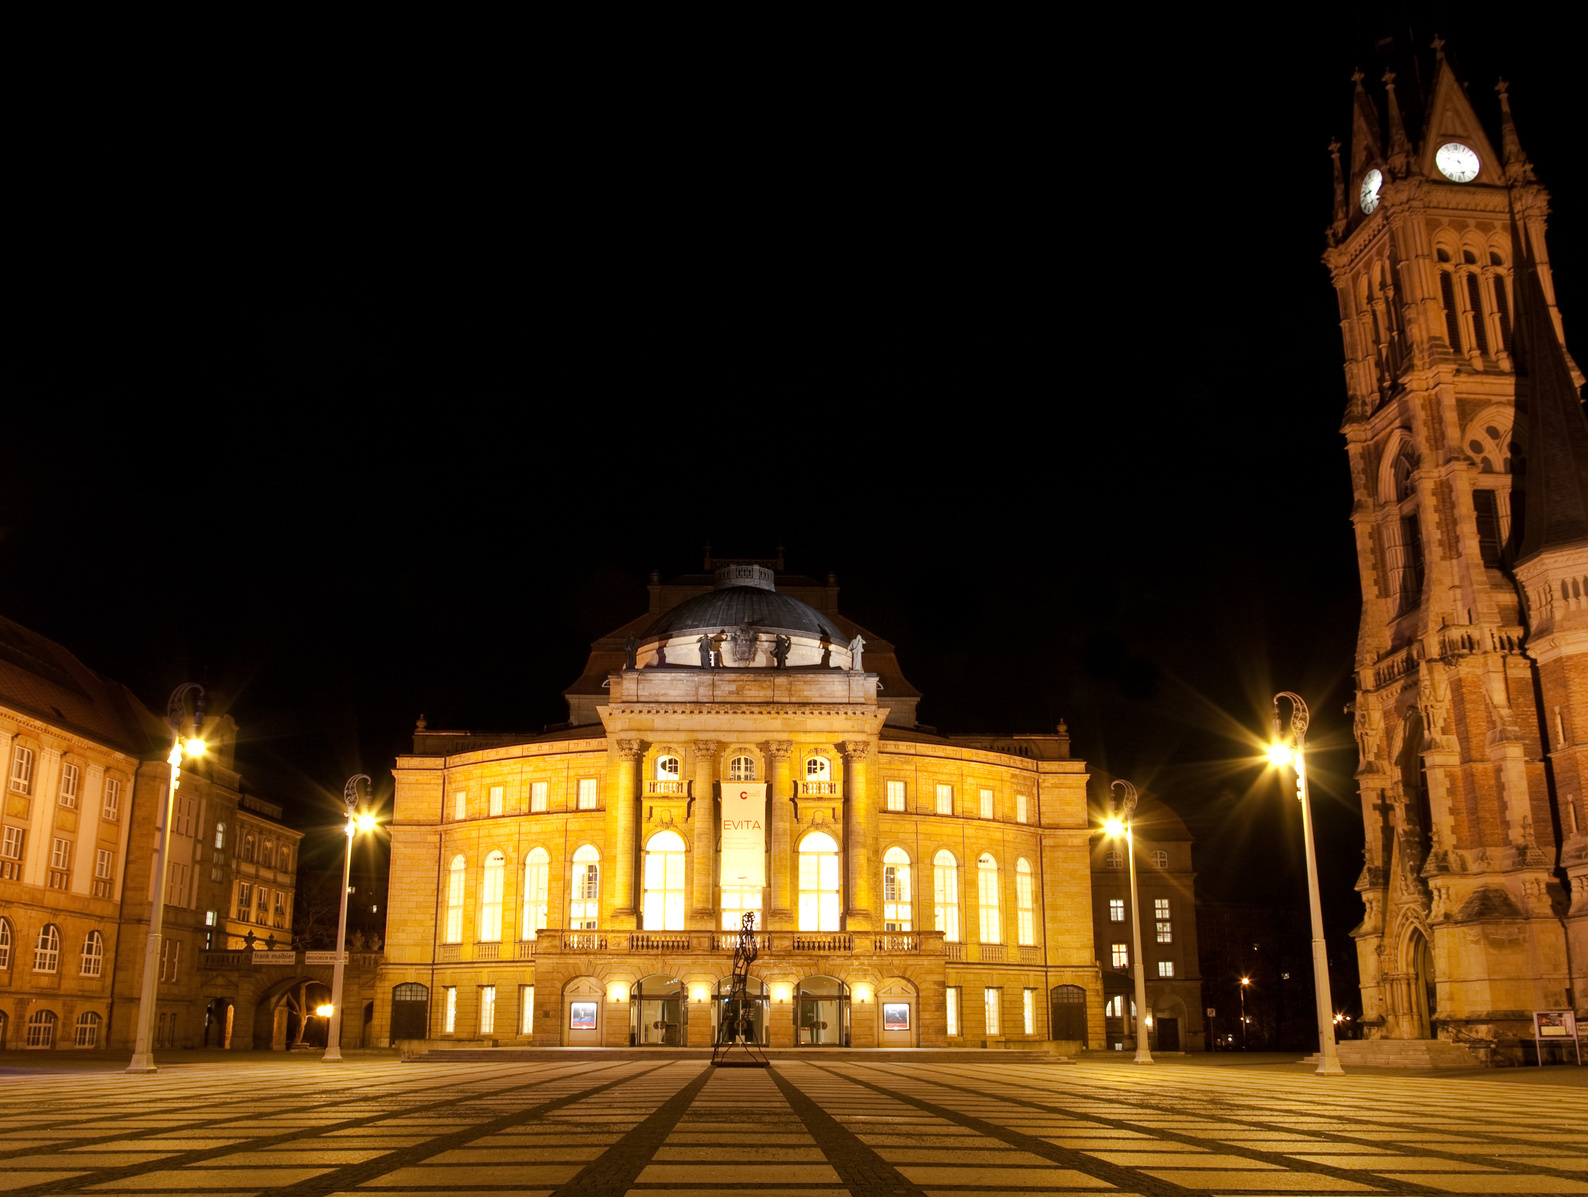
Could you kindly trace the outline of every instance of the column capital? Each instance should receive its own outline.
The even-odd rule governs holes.
[[[621,739],[614,742],[620,759],[630,761],[638,759],[642,754],[642,741],[635,739]]]
[[[765,749],[769,758],[775,761],[787,760],[792,752],[794,742],[785,740],[766,741]]]
[[[694,747],[697,752],[704,755],[715,755],[721,750],[722,742],[718,740],[708,739],[694,740]]]
[[[865,760],[871,753],[872,745],[870,741],[864,740],[841,741],[839,747],[845,758],[852,761]]]

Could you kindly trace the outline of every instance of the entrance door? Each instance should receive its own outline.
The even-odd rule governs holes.
[[[849,1041],[849,986],[836,978],[819,976],[804,979],[797,990],[795,1008],[798,1043],[812,1045],[847,1046]]]
[[[428,988],[421,983],[406,983],[396,986],[393,991],[390,1039],[393,1043],[401,1039],[424,1039],[428,1037]]]
[[[683,1032],[684,993],[682,983],[676,978],[650,976],[637,983],[631,992],[631,1002],[633,1042],[637,1045],[682,1046],[684,1037]]]
[[[1419,931],[1414,931],[1409,945],[1413,972],[1411,995],[1418,1024],[1418,1034],[1420,1038],[1433,1038],[1433,1018],[1437,1013],[1437,997],[1432,954],[1427,940]]]
[[[1157,1017],[1156,1021],[1158,1036],[1157,1050],[1165,1052],[1173,1052],[1181,1050],[1180,1043],[1179,1018],[1173,1018]]]

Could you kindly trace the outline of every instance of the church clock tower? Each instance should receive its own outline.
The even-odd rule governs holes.
[[[1531,1037],[1530,1011],[1583,1006],[1588,976],[1588,674],[1588,432],[1577,391],[1583,379],[1566,354],[1545,241],[1548,198],[1519,144],[1503,82],[1497,89],[1502,138],[1497,154],[1437,39],[1434,80],[1416,141],[1409,135],[1393,72],[1382,76],[1382,112],[1358,71],[1348,163],[1334,145],[1334,210],[1324,259],[1338,295],[1348,397],[1344,423],[1354,496],[1352,513],[1363,597],[1357,652],[1355,720],[1366,850],[1358,882],[1367,912],[1356,930],[1365,1025],[1371,1038],[1497,1040]]]

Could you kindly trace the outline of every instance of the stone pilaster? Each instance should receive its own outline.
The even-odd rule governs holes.
[[[610,796],[607,817],[612,883],[610,926],[614,929],[631,930],[636,928],[635,891],[635,875],[637,812],[637,763],[643,751],[639,740],[616,740],[615,760],[610,766],[608,792]]]
[[[714,926],[717,816],[714,792],[720,741],[700,740],[694,743],[695,763],[693,821],[693,886],[689,926],[698,929],[709,929]]]
[[[862,740],[841,742],[840,747],[845,758],[845,851],[848,867],[846,926],[847,930],[869,930],[873,927],[877,906],[876,896],[877,882],[873,848],[878,834],[878,815],[872,778],[871,742]]]
[[[794,923],[791,889],[791,862],[792,819],[790,758],[793,746],[791,741],[771,741],[766,744],[766,754],[771,764],[771,907],[767,924],[769,930],[792,930]]]

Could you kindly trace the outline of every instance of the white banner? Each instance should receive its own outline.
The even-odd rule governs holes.
[[[721,886],[730,887],[765,886],[765,853],[766,783],[724,782],[721,787]]]
[[[335,965],[340,960],[343,964],[347,963],[347,954],[334,951],[326,950],[322,951],[305,951],[303,963],[307,965]]]
[[[256,965],[295,965],[297,961],[297,953],[290,949],[266,950],[256,949],[252,954],[253,958],[252,963]]]

